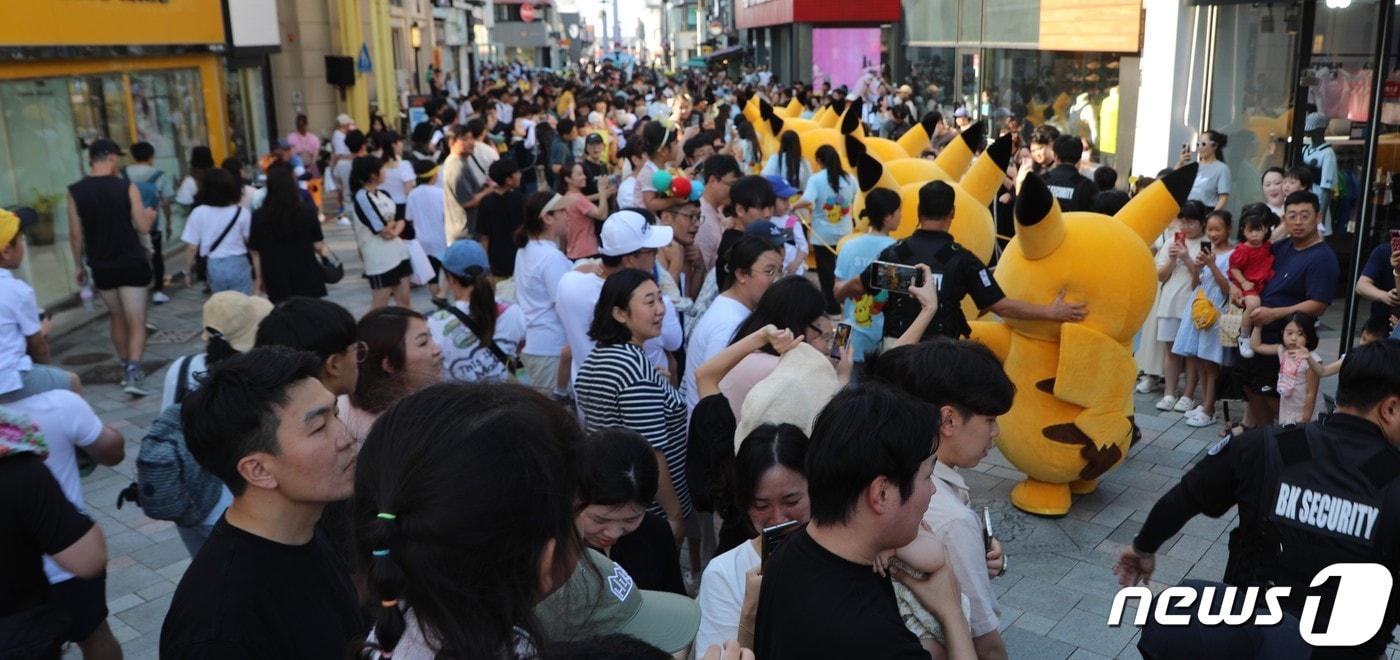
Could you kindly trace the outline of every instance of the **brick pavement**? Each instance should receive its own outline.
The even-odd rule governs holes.
[[[1070,515],[1053,521],[1015,511],[1006,496],[1022,476],[996,450],[977,468],[964,474],[976,507],[990,506],[995,528],[1011,560],[1007,574],[992,582],[1002,608],[1003,634],[1012,658],[1052,660],[1116,657],[1137,658],[1135,629],[1107,627],[1105,622],[1117,585],[1109,568],[1120,549],[1133,538],[1152,504],[1215,439],[1220,426],[1192,430],[1176,413],[1161,414],[1152,407],[1156,395],[1137,395],[1136,406],[1144,440],[1133,447],[1125,463],[1104,477],[1097,492],[1077,498]],[[115,385],[85,384],[85,396],[106,422],[127,436],[126,458],[118,467],[99,467],[83,481],[89,514],[103,527],[109,551],[107,594],[111,627],[129,659],[157,658],[159,631],[174,589],[190,561],[172,523],[151,520],[132,504],[116,510],[116,495],[132,481],[141,435],[158,411],[159,396],[131,400]],[[1226,535],[1236,520],[1233,513],[1219,520],[1198,518],[1162,547],[1153,586],[1156,591],[1187,577],[1218,579],[1226,561]],[[331,288],[330,298],[359,315],[367,308],[368,298],[349,228],[328,225],[325,232],[333,249],[346,261],[347,278]],[[152,309],[151,322],[163,330],[198,331],[203,296],[191,289],[170,290],[173,301]],[[111,350],[105,323],[95,322],[79,328],[52,342],[57,363]],[[148,360],[168,360],[203,349],[197,336],[184,344],[158,344],[148,347]],[[1322,354],[1335,356],[1336,332],[1324,333]],[[425,289],[413,292],[416,309],[429,307]],[[164,368],[150,376],[157,391],[165,373]],[[1391,646],[1388,657],[1400,660],[1400,647]],[[77,650],[70,647],[64,657],[78,658]],[[1338,327],[1335,311],[1328,326]]]

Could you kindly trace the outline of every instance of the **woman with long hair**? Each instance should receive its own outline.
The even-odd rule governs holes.
[[[442,349],[443,374],[446,379],[467,382],[508,380],[515,376],[518,355],[526,335],[525,319],[519,307],[497,298],[486,251],[478,242],[468,239],[459,239],[445,251],[442,268],[448,290],[454,301],[431,314],[426,321],[434,340]]]
[[[779,151],[768,158],[761,173],[765,176],[781,176],[791,185],[800,190],[805,190],[812,173],[810,166],[803,157],[799,135],[789,129],[783,132],[779,141]]]
[[[843,322],[851,326],[851,340],[855,362],[862,362],[868,356],[877,352],[883,340],[883,314],[875,311],[878,296],[889,297],[888,293],[865,291],[858,279],[872,261],[878,260],[880,253],[896,241],[888,235],[900,225],[901,198],[897,192],[884,188],[876,188],[867,192],[861,216],[867,219],[867,233],[854,237],[842,246],[833,270],[837,282],[834,288],[834,296],[843,307]]]
[[[370,601],[376,603],[373,631],[364,651],[371,657],[413,659],[438,657],[527,659],[540,657],[545,643],[533,607],[569,580],[581,553],[574,524],[574,449],[583,439],[576,423],[564,409],[525,388],[498,384],[439,384],[405,399],[383,417],[360,451],[352,500],[356,559],[367,578]]]
[[[353,226],[357,243],[364,262],[364,274],[372,291],[371,310],[388,306],[391,296],[399,307],[408,307],[410,303],[409,276],[412,272],[408,249],[400,236],[405,226],[404,221],[397,219],[395,205],[392,198],[379,188],[383,181],[383,162],[375,156],[362,156],[354,159],[349,180],[353,198]]]
[[[410,309],[395,307],[386,307],[369,311],[357,324],[357,338],[366,345],[365,357],[359,366],[359,374],[354,391],[347,397],[338,398],[339,415],[356,440],[364,440],[375,420],[400,399],[442,380],[442,352],[430,333],[424,316]]]
[[[206,279],[212,292],[235,291],[251,296],[255,290],[254,274],[247,257],[247,246],[252,214],[240,204],[242,193],[234,174],[222,168],[207,171],[199,196],[200,202],[191,212],[180,239],[187,244],[187,273],[195,273],[196,257],[204,257]]]
[[[395,204],[394,219],[401,220],[405,219],[407,196],[414,186],[416,178],[412,164],[403,158],[403,137],[391,130],[373,135],[374,143],[378,150],[378,155],[382,162],[382,170],[385,176],[379,188],[387,193]]]
[[[1223,132],[1213,129],[1208,129],[1201,132],[1197,139],[1196,160],[1198,164],[1197,174],[1192,189],[1188,195],[1188,199],[1200,202],[1209,210],[1222,210],[1227,205],[1230,195],[1232,178],[1229,165],[1225,161],[1225,148],[1229,139]],[[1177,165],[1178,169],[1190,161],[1190,152],[1183,146]]]
[[[515,232],[517,251],[515,271],[516,301],[526,321],[525,342],[521,357],[530,385],[542,391],[562,395],[568,383],[569,361],[565,360],[561,369],[561,359],[566,343],[563,326],[555,308],[557,289],[560,279],[574,267],[558,245],[566,224],[564,197],[556,193],[536,192],[526,200],[522,225]]]
[[[804,337],[806,343],[825,355],[830,355],[835,326],[825,312],[822,294],[807,278],[799,276],[790,276],[773,283],[763,294],[751,314],[735,331],[730,344],[736,343],[767,326],[789,331],[796,337]],[[740,361],[720,382],[720,390],[729,402],[736,419],[740,419],[743,403],[750,390],[777,367],[780,355],[770,346],[765,346]],[[847,363],[844,370],[849,375],[851,365]]]
[[[253,263],[254,276],[274,304],[294,296],[322,297],[326,295],[325,281],[318,259],[325,251],[324,240],[316,208],[304,200],[289,165],[278,163],[269,168],[267,174],[266,195],[262,204],[253,214],[249,242]]]
[[[801,200],[813,206],[811,244],[817,267],[818,277],[826,302],[828,314],[839,314],[841,311],[834,298],[836,252],[839,241],[851,232],[853,225],[850,211],[859,189],[854,177],[845,172],[838,152],[829,145],[824,145],[816,151],[816,158],[823,168],[822,176],[813,176],[807,183]]]

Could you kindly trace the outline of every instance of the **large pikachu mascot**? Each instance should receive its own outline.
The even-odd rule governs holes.
[[[1069,301],[1087,303],[1089,314],[1083,322],[1071,323],[1009,319],[972,322],[974,340],[989,346],[1000,358],[1017,391],[1012,411],[1000,418],[1001,434],[996,443],[1011,463],[1029,476],[1010,493],[1013,505],[1032,514],[1056,516],[1068,513],[1072,494],[1087,494],[1097,487],[1098,478],[1125,458],[1134,432],[1132,392],[1136,371],[1130,344],[1152,306],[1157,279],[1149,244],[1167,227],[1185,200],[1196,176],[1194,163],[1167,175],[1139,194],[1114,217],[1085,212],[1063,213],[1042,180],[1032,174],[1025,181],[1016,204],[1016,235],[1003,252],[994,276],[1008,297],[1045,305],[1062,292]]]

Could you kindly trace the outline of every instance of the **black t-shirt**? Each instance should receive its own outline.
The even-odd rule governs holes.
[[[43,567],[42,556],[56,554],[76,542],[92,528],[93,522],[77,510],[67,499],[41,458],[34,454],[22,453],[0,460],[0,549],[0,617],[7,616],[41,605],[47,600],[49,585]]]
[[[75,202],[83,233],[85,258],[88,265],[96,269],[121,268],[145,264],[148,260],[132,222],[129,193],[131,182],[117,176],[89,176],[69,186],[68,190]]]
[[[295,217],[283,217],[265,203],[253,216],[248,243],[249,249],[259,252],[264,287],[271,302],[276,303],[293,296],[325,297],[326,293],[324,278],[313,244],[324,240],[316,208],[310,204],[303,204]],[[288,223],[286,227],[276,227],[273,223]]]
[[[620,538],[608,554],[614,562],[623,566],[639,588],[687,595],[680,571],[678,551],[670,527],[664,518],[649,513],[644,515],[641,525],[631,533]]]
[[[345,658],[348,650],[364,641],[368,628],[357,605],[356,593],[345,567],[320,534],[302,546],[283,545],[251,534],[230,524],[222,517],[179,583],[161,631],[160,654],[161,658]]]
[[[488,239],[487,254],[493,275],[502,278],[512,277],[514,268],[517,248],[514,242],[514,233],[523,221],[523,209],[524,197],[517,189],[506,192],[489,194],[482,199],[478,207],[477,232]]]
[[[607,166],[602,163],[584,159],[581,163],[586,176],[586,184],[583,191],[584,195],[588,196],[597,194],[598,190],[597,180],[601,176],[606,176],[608,173]]]
[[[925,333],[923,340],[942,335],[957,339],[966,330],[960,303],[965,295],[970,295],[978,308],[984,310],[1004,299],[1005,295],[979,258],[955,243],[950,233],[919,228],[909,237],[880,252],[879,260],[907,265],[927,264],[934,274],[940,310]],[[919,302],[911,295],[891,293],[884,309],[884,336],[896,338],[901,336],[921,310]],[[871,288],[870,268],[861,275],[866,288]]]
[[[1044,181],[1054,197],[1058,200],[1061,210],[1065,212],[1081,211],[1085,212],[1092,211],[1093,198],[1097,192],[1097,188],[1093,182],[1079,173],[1073,165],[1060,164],[1043,174]]]
[[[852,563],[833,554],[816,543],[805,529],[794,534],[774,551],[764,571],[755,630],[755,657],[770,660],[786,658],[905,658],[925,660],[929,657],[917,639],[903,624],[890,580],[875,574],[870,566]]]

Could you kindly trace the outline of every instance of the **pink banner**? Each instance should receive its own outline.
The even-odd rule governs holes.
[[[829,81],[834,88],[844,85],[853,89],[868,68],[875,68],[877,72],[881,63],[881,28],[814,28],[812,56],[813,68],[812,85],[819,88],[822,82]]]

